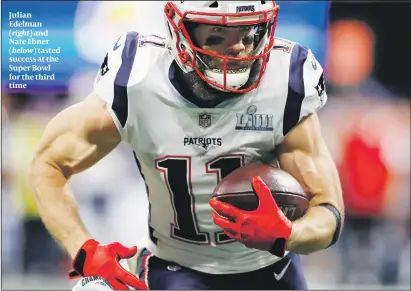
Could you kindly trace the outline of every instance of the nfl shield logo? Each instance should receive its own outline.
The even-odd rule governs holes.
[[[211,114],[204,113],[199,115],[199,126],[203,128],[206,128],[210,126],[211,124]]]

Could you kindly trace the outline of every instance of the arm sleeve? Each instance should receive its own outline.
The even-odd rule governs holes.
[[[288,92],[279,133],[276,139],[276,143],[279,144],[283,142],[285,136],[305,117],[321,109],[327,103],[327,96],[325,88],[324,76],[322,67],[310,50],[296,43],[291,53],[290,62],[290,66],[288,84]]]
[[[138,45],[138,32],[129,32],[120,36],[110,51],[106,55],[99,70],[95,79],[93,92],[107,102],[107,108],[109,111],[123,140],[128,141],[133,126],[133,122],[129,120],[129,112],[130,108],[129,95],[129,88],[128,84],[131,71],[133,67],[135,57]]]

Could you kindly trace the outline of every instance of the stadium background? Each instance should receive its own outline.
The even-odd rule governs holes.
[[[346,227],[338,244],[330,249],[303,257],[309,288],[360,288],[410,289],[410,108],[411,84],[409,77],[411,39],[404,28],[411,27],[410,3],[330,3],[319,1],[280,1],[281,8],[277,36],[295,40],[311,48],[325,68],[328,84],[329,104],[320,113],[324,135],[339,168],[344,190],[347,213]],[[142,32],[163,32],[162,2],[105,1],[29,2],[2,2],[2,238],[1,255],[2,289],[47,290],[69,289],[75,282],[65,279],[69,266],[69,261],[45,230],[38,216],[27,185],[27,168],[35,146],[46,124],[58,111],[84,98],[91,90],[94,77],[107,50],[111,48],[119,34],[127,30],[136,30]],[[117,240],[128,245],[134,245],[146,231],[147,204],[144,187],[128,145],[122,145],[94,167],[75,177],[70,181],[80,206],[80,213],[91,233],[102,242]],[[53,66],[57,81],[29,84],[33,90],[20,91],[7,89],[8,77],[8,13],[16,11],[29,12],[48,29],[53,45],[61,47],[60,62]]]

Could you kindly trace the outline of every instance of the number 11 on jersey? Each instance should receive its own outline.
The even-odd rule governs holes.
[[[216,244],[223,244],[235,241],[222,232],[209,233],[200,231],[197,220],[195,209],[195,198],[191,181],[191,176],[192,167],[191,163],[192,157],[188,156],[166,156],[156,160],[156,169],[163,173],[164,179],[168,189],[174,213],[174,223],[171,223],[171,228],[170,233],[171,237],[188,243],[206,245],[210,244],[210,235],[214,235]],[[233,154],[219,157],[210,161],[205,164],[205,174],[211,174],[216,175],[216,185],[227,175],[236,169],[244,165],[244,156],[239,154]]]

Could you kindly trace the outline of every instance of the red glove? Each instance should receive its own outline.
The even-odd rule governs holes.
[[[220,201],[214,198],[209,201],[211,207],[215,210],[212,214],[213,218],[215,224],[221,227],[228,236],[241,242],[248,247],[268,251],[276,256],[283,257],[286,250],[288,241],[291,234],[292,227],[292,223],[284,214],[278,206],[273,197],[270,190],[260,177],[254,177],[252,181],[252,186],[260,201],[257,209],[252,211],[247,211],[239,209],[229,204]]]
[[[128,285],[138,290],[149,290],[144,281],[140,280],[134,275],[126,271],[119,263],[120,259],[125,259],[130,258],[135,255],[137,251],[137,247],[128,248],[117,242],[106,245],[102,245],[94,239],[90,239],[83,244],[73,261],[73,270],[69,274],[70,279],[81,277],[98,276],[106,279],[115,290],[129,290]]]

